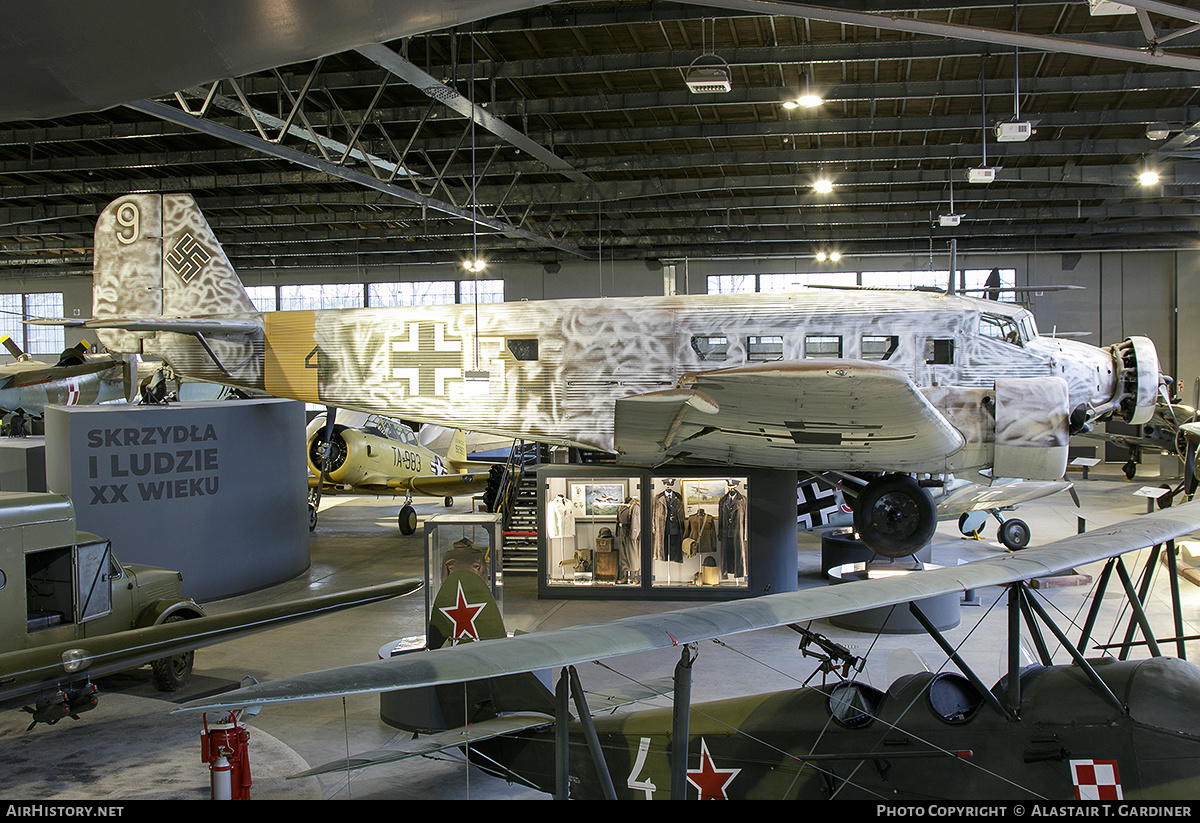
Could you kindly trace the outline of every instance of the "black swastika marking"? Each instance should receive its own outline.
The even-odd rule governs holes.
[[[166,256],[166,260],[185,283],[189,282],[203,267],[211,258],[210,253],[189,233],[185,233]]]

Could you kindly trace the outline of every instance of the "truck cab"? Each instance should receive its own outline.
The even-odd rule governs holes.
[[[205,616],[200,606],[182,594],[182,575],[177,571],[119,562],[106,539],[78,530],[72,502],[65,495],[0,491],[0,653],[34,649],[167,622]],[[193,656],[191,652],[153,661],[155,686],[167,692],[180,688],[190,678]]]

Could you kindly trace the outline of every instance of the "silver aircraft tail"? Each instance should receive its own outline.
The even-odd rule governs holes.
[[[155,318],[189,318],[253,314],[255,310],[238,277],[191,194],[133,194],[116,199],[107,206],[96,221],[94,244],[93,320],[103,321],[148,320]],[[141,353],[146,332],[111,329],[99,329],[100,339],[110,351]]]

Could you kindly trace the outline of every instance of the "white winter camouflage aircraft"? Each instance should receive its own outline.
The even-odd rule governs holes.
[[[1109,418],[1140,424],[1152,414],[1162,379],[1152,341],[1138,336],[1106,348],[1039,336],[1031,312],[1014,305],[933,293],[813,289],[787,294],[707,295],[264,313],[257,312],[191,195],[135,194],[112,201],[98,219],[95,235],[93,318],[79,323],[95,330],[111,351],[160,355],[179,374],[303,401],[464,429],[609,452],[626,465],[766,466],[838,476],[856,481],[855,525],[865,543],[885,556],[904,556],[927,543],[938,515],[930,493],[954,475],[987,485],[995,478],[1061,481],[1071,434]]]

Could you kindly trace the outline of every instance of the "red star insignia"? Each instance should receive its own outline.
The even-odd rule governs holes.
[[[456,606],[438,609],[453,623],[452,640],[457,640],[465,636],[473,640],[479,640],[478,632],[475,626],[475,621],[482,610],[486,607],[486,603],[474,604],[467,603],[462,588],[461,582],[459,582],[457,591]]]
[[[701,737],[700,767],[696,769],[688,769],[687,774],[687,779],[699,792],[699,799],[704,800],[728,799],[726,793],[726,789],[739,772],[741,768],[724,770],[716,768],[707,747],[706,741]]]

